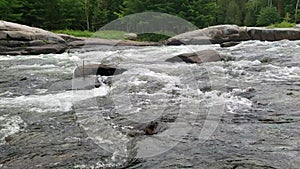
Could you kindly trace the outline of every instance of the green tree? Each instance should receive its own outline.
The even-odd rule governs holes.
[[[272,7],[266,7],[261,10],[257,20],[257,24],[260,26],[266,26],[280,21],[280,16],[276,8]]]
[[[84,30],[86,29],[85,14],[85,7],[84,0],[75,0],[77,1],[71,0],[60,0],[58,1],[60,20],[59,25],[59,29],[73,29]]]
[[[245,13],[246,8],[246,4],[247,0],[219,0],[217,1],[218,7],[218,12],[217,23],[220,24],[226,23],[231,24],[243,25],[246,15],[246,11]]]
[[[22,16],[22,11],[21,13],[20,8],[22,8],[21,0],[0,0],[0,11],[1,11],[0,15],[0,19],[15,22],[19,22],[21,20]]]
[[[41,0],[37,1],[33,0],[23,0],[22,3],[22,8],[21,10],[23,14],[22,19],[20,22],[27,25],[39,27],[52,30],[53,29],[57,29],[60,27],[61,19],[59,10],[58,1],[56,0],[48,1],[50,0]]]
[[[85,0],[83,1],[84,7],[84,9],[82,13],[85,15],[86,29],[95,31],[99,29],[106,24],[118,18],[119,17],[115,14],[120,12],[120,6],[122,5],[123,1],[124,0],[116,0],[112,1],[108,0]]]
[[[244,23],[247,26],[255,26],[257,22],[257,18],[260,13],[261,9],[266,7],[268,6],[268,2],[265,0],[248,0],[248,2],[246,4],[246,13]]]
[[[121,14],[118,16],[123,16],[131,14],[149,11],[156,12],[160,12],[178,16],[189,21],[199,27],[204,27],[215,24],[217,9],[217,5],[215,0],[175,0],[171,1],[167,0],[124,0],[123,6],[121,10]]]

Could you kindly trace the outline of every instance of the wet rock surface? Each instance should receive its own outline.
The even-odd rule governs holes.
[[[111,86],[92,87],[95,76],[73,79],[73,71],[76,67],[73,61],[77,59],[66,54],[30,56],[0,56],[0,68],[3,72],[0,77],[0,167],[5,169],[18,168],[207,168],[219,169],[230,168],[259,168],[273,169],[288,168],[295,169],[299,168],[300,112],[300,82],[299,57],[300,49],[296,42],[286,41],[272,42],[249,41],[232,48],[215,48],[221,55],[229,55],[232,59],[225,62],[209,62],[205,64],[188,64],[181,62],[171,64],[163,61],[179,53],[188,52],[185,47],[159,47],[140,49],[125,49],[124,53],[110,55],[113,63],[136,59],[150,62],[129,62],[124,73],[114,76]],[[205,141],[199,136],[207,121],[211,124],[217,123],[216,128]],[[215,99],[225,101],[225,106],[221,114],[211,112]],[[156,152],[155,145],[160,145],[159,150],[175,143],[174,146],[157,155],[142,157],[143,153]],[[70,90],[72,80],[76,85],[78,79],[90,85],[91,89],[79,86],[80,90]],[[84,58],[95,57],[100,60],[104,57],[102,52],[78,54]],[[151,62],[154,56],[161,57],[161,62]],[[200,51],[200,46],[188,46],[195,51]],[[118,153],[127,153],[127,156],[119,156]]]
[[[203,50],[201,51],[200,51],[192,53],[186,53],[175,56],[166,60],[166,62],[182,62],[191,63],[195,63],[199,64],[207,62],[214,62],[219,61],[221,60],[221,56],[219,55],[217,51],[211,50]]]
[[[87,64],[89,65],[84,65],[76,67],[74,71],[74,76],[77,77],[83,77],[89,75],[93,75],[110,76],[117,75],[122,73],[126,71],[126,69],[115,66],[106,65],[96,64]]]
[[[220,46],[223,47],[230,47],[238,45],[240,42],[223,42],[225,43],[221,43]]]

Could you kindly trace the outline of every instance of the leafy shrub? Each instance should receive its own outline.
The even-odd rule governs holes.
[[[286,21],[282,21],[281,23],[276,23],[269,26],[267,27],[272,28],[288,28],[295,27],[296,24],[295,23],[291,23]]]
[[[65,34],[72,35],[78,37],[88,37],[95,38],[112,39],[124,39],[123,35],[127,32],[112,30],[100,30],[96,32],[87,31],[75,30],[57,30],[52,32]]]
[[[170,37],[165,35],[154,33],[145,33],[141,34],[138,34],[138,38],[137,41],[144,41],[157,42],[161,42],[166,40],[170,38]]]
[[[77,37],[90,37],[95,33],[93,32],[88,31],[74,30],[56,30],[52,32],[60,34],[66,34],[71,35]]]
[[[286,15],[284,19],[281,23],[276,23],[269,26],[271,28],[289,28],[294,27],[297,25],[294,23],[289,22],[291,21],[290,14],[288,13],[286,13]]]

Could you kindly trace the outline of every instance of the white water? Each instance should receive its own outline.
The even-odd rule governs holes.
[[[264,95],[271,95],[273,105],[281,100],[280,96],[272,97],[280,90],[286,90],[282,85],[278,87],[271,86],[272,82],[300,82],[300,76],[299,59],[300,49],[296,42],[285,41],[279,42],[268,42],[248,41],[234,47],[222,49],[216,45],[208,47],[218,50],[221,54],[236,58],[234,61],[210,63],[200,65],[180,63],[166,63],[164,60],[178,54],[203,49],[203,46],[150,47],[138,49],[131,49],[103,52],[95,52],[54,55],[24,56],[0,56],[0,61],[6,62],[20,62],[4,68],[8,71],[21,70],[32,75],[54,73],[60,75],[74,70],[76,64],[80,65],[84,59],[86,64],[93,63],[108,63],[129,69],[124,74],[113,79],[112,87],[105,86],[88,90],[50,92],[45,89],[37,89],[37,94],[31,95],[15,96],[10,88],[0,94],[0,110],[8,110],[21,109],[25,112],[48,114],[55,112],[68,112],[74,110],[74,104],[76,114],[79,118],[79,122],[96,144],[106,144],[110,146],[110,151],[114,151],[114,155],[111,160],[119,161],[114,156],[121,155],[128,155],[129,151],[125,145],[129,142],[130,138],[117,130],[111,131],[109,127],[100,135],[94,128],[104,126],[96,123],[105,123],[94,106],[78,111],[76,109],[76,104],[89,99],[97,107],[96,97],[104,97],[111,96],[118,113],[123,114],[137,121],[143,120],[148,121],[161,115],[160,111],[150,111],[156,108],[164,108],[172,101],[181,105],[181,109],[190,108],[199,110],[183,111],[192,117],[199,115],[200,110],[205,108],[209,109],[216,104],[212,100],[221,100],[225,106],[219,115],[229,116],[252,110],[256,103],[251,99],[241,96],[254,88]],[[143,149],[143,141],[139,142],[140,149],[138,155],[151,155],[155,154],[154,148],[162,149],[161,145],[168,143],[171,147],[165,146],[164,148],[169,149],[177,143],[182,133],[186,133],[190,126],[182,123],[177,123],[177,127],[172,128],[160,136],[146,140],[157,143],[158,147],[151,147],[153,151]],[[0,144],[4,142],[5,137],[22,131],[22,126],[27,126],[19,115],[11,114],[4,114],[0,113]],[[207,70],[209,82],[205,82],[201,75],[203,70]],[[264,63],[260,58],[265,57],[278,60],[270,63]],[[37,59],[47,61],[47,64],[32,63],[28,61]],[[96,166],[110,166],[112,161],[106,163],[100,162]],[[200,91],[201,87],[211,86],[211,91]],[[264,92],[263,84],[270,86],[270,91]],[[234,89],[227,91],[221,87],[230,87]],[[178,135],[168,137],[177,130]],[[127,129],[133,126],[120,126]],[[172,92],[179,93],[176,98]],[[158,91],[149,92],[149,88]],[[119,124],[110,124],[117,128]],[[77,164],[77,168],[83,167]],[[275,92],[271,94],[272,88]],[[295,97],[299,97],[296,92]],[[149,112],[154,113],[149,116]],[[196,122],[192,119],[191,123]]]

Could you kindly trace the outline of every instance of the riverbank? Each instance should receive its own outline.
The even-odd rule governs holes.
[[[128,38],[119,40],[113,39],[104,39],[100,38],[76,37],[71,35],[61,34],[57,34],[41,29],[4,21],[0,21],[0,55],[34,55],[36,54],[61,53],[68,51],[69,49],[88,48],[95,50],[100,50],[108,46],[130,46],[128,47],[137,46],[148,46],[171,45],[191,45],[214,44],[219,44],[222,46],[227,47],[238,44],[238,42],[251,40],[270,41],[277,41],[286,39],[289,40],[300,40],[300,31],[299,27],[291,28],[278,28],[256,27],[240,27],[236,25],[219,25],[184,33],[170,38],[163,42],[158,42],[138,41],[135,34],[123,34]],[[125,40],[130,39],[132,40]]]

